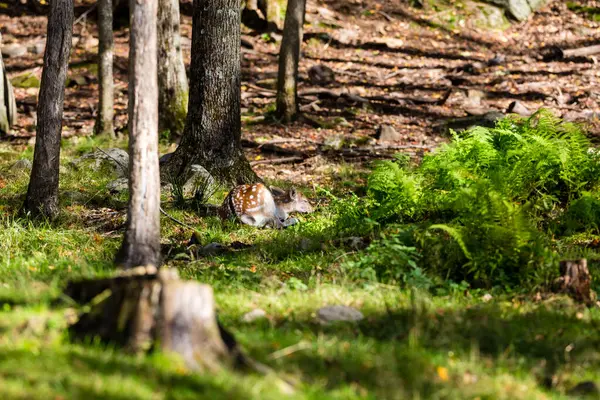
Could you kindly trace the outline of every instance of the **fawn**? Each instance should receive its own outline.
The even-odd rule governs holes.
[[[308,200],[294,188],[287,191],[273,187],[269,190],[264,184],[258,183],[256,184],[241,185],[232,189],[226,197],[218,211],[219,216],[223,219],[232,218],[238,218],[244,223],[253,226],[260,227],[269,226],[279,229],[295,224],[299,221],[295,218],[287,218],[291,212],[310,213],[313,209]]]

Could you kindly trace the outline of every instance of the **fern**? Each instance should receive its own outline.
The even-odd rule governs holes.
[[[492,129],[478,127],[460,134],[452,133],[453,140],[425,157],[420,165],[409,167],[403,158],[377,163],[368,183],[368,215],[381,224],[398,223],[416,223],[411,241],[422,255],[422,261],[430,270],[457,281],[465,280],[482,285],[525,283],[554,259],[547,231],[557,234],[587,230],[597,231],[600,224],[600,201],[588,194],[600,188],[600,154],[589,150],[590,142],[576,125],[563,122],[546,110],[540,110],[528,119],[504,118]]]

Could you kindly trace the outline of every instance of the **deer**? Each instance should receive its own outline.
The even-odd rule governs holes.
[[[289,216],[292,212],[311,213],[313,209],[307,198],[293,188],[286,191],[276,187],[267,188],[263,183],[236,186],[229,193],[217,211],[222,220],[233,218],[239,219],[242,223],[260,228],[269,227],[280,229],[299,223],[297,219]]]

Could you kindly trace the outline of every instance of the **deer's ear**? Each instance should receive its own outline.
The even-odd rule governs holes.
[[[289,191],[289,197],[293,200],[295,200],[296,199],[298,194],[296,188],[292,187]]]
[[[270,189],[271,193],[276,196],[282,196],[286,194],[286,192],[282,189],[281,188],[272,186]]]

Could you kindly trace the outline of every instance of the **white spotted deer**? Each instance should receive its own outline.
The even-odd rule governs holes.
[[[237,218],[245,224],[257,227],[263,227],[268,226],[279,229],[296,224],[299,221],[295,218],[289,218],[289,214],[293,212],[310,213],[313,209],[307,198],[293,188],[287,191],[273,187],[269,190],[264,184],[259,183],[238,186],[232,189],[226,197],[218,211],[219,216],[223,219],[232,218]]]

